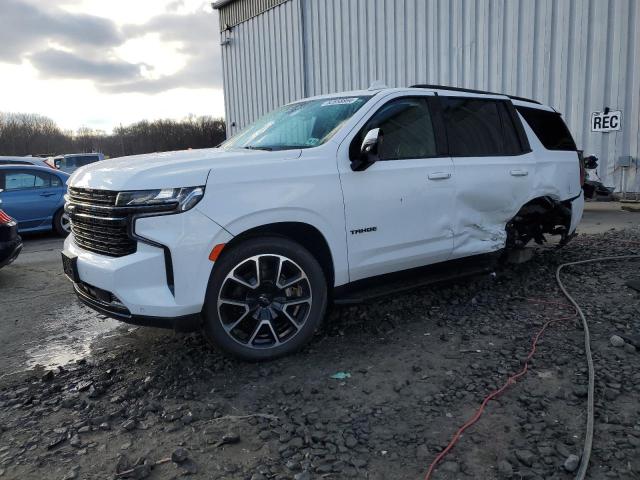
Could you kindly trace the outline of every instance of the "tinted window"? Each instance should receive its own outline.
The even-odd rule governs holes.
[[[369,121],[361,132],[357,141],[358,148],[367,131],[380,127],[383,137],[378,149],[379,160],[390,160],[424,158],[436,156],[436,147],[434,130],[426,98],[402,98],[393,100],[381,107]]]
[[[449,141],[450,155],[455,156],[474,156],[501,155],[504,151],[504,145],[503,130],[498,106],[500,102],[471,98],[464,98],[442,97],[443,113]]]
[[[51,183],[51,187],[60,187],[62,186],[62,182],[59,177],[58,177],[54,175],[50,176]]]
[[[524,150],[521,144],[516,124],[514,123],[514,119],[509,111],[506,102],[498,102],[497,104],[502,125],[502,151],[503,155],[516,155],[522,153]]]
[[[4,189],[7,191],[24,189],[35,188],[45,188],[51,186],[51,179],[49,175],[43,174],[36,174],[25,172],[11,171],[5,173],[5,185]]]
[[[576,145],[569,130],[563,120],[560,114],[539,109],[517,106],[517,110],[524,118],[546,149],[553,150],[567,150],[576,151]]]
[[[76,161],[75,163],[76,167],[79,167],[87,165],[95,162],[99,160],[97,156],[85,156],[83,157],[76,157]]]

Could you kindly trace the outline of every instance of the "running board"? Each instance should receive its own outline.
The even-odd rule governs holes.
[[[437,264],[379,276],[355,282],[335,289],[333,299],[334,305],[354,305],[366,303],[390,296],[405,293],[422,287],[450,282],[464,278],[487,273],[494,271],[502,252],[481,255],[444,262]]]

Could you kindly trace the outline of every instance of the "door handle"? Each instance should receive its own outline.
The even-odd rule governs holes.
[[[41,193],[40,196],[47,197],[49,197],[57,194],[50,192],[43,192],[45,193]]]
[[[528,175],[528,171],[527,170],[517,169],[512,169],[514,170],[510,170],[510,175],[513,176],[526,176]]]
[[[438,180],[447,179],[451,177],[451,173],[447,172],[436,172],[428,174],[428,179],[431,180]]]

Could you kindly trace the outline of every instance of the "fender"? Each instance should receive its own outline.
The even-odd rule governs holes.
[[[309,209],[292,207],[284,208],[268,208],[245,214],[222,226],[234,237],[255,228],[277,223],[290,222],[302,223],[313,227],[321,233],[330,249],[333,261],[333,266],[335,278],[335,287],[349,282],[349,272],[346,245],[345,232],[336,230],[330,223],[317,213]]]

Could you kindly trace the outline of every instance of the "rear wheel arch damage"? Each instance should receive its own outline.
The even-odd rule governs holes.
[[[507,235],[506,248],[516,249],[525,247],[532,239],[538,244],[546,243],[545,234],[561,236],[560,245],[566,244],[570,239],[569,231],[572,217],[572,207],[570,201],[562,201],[551,196],[543,196],[532,199],[522,206],[518,212],[507,224],[505,228]]]

